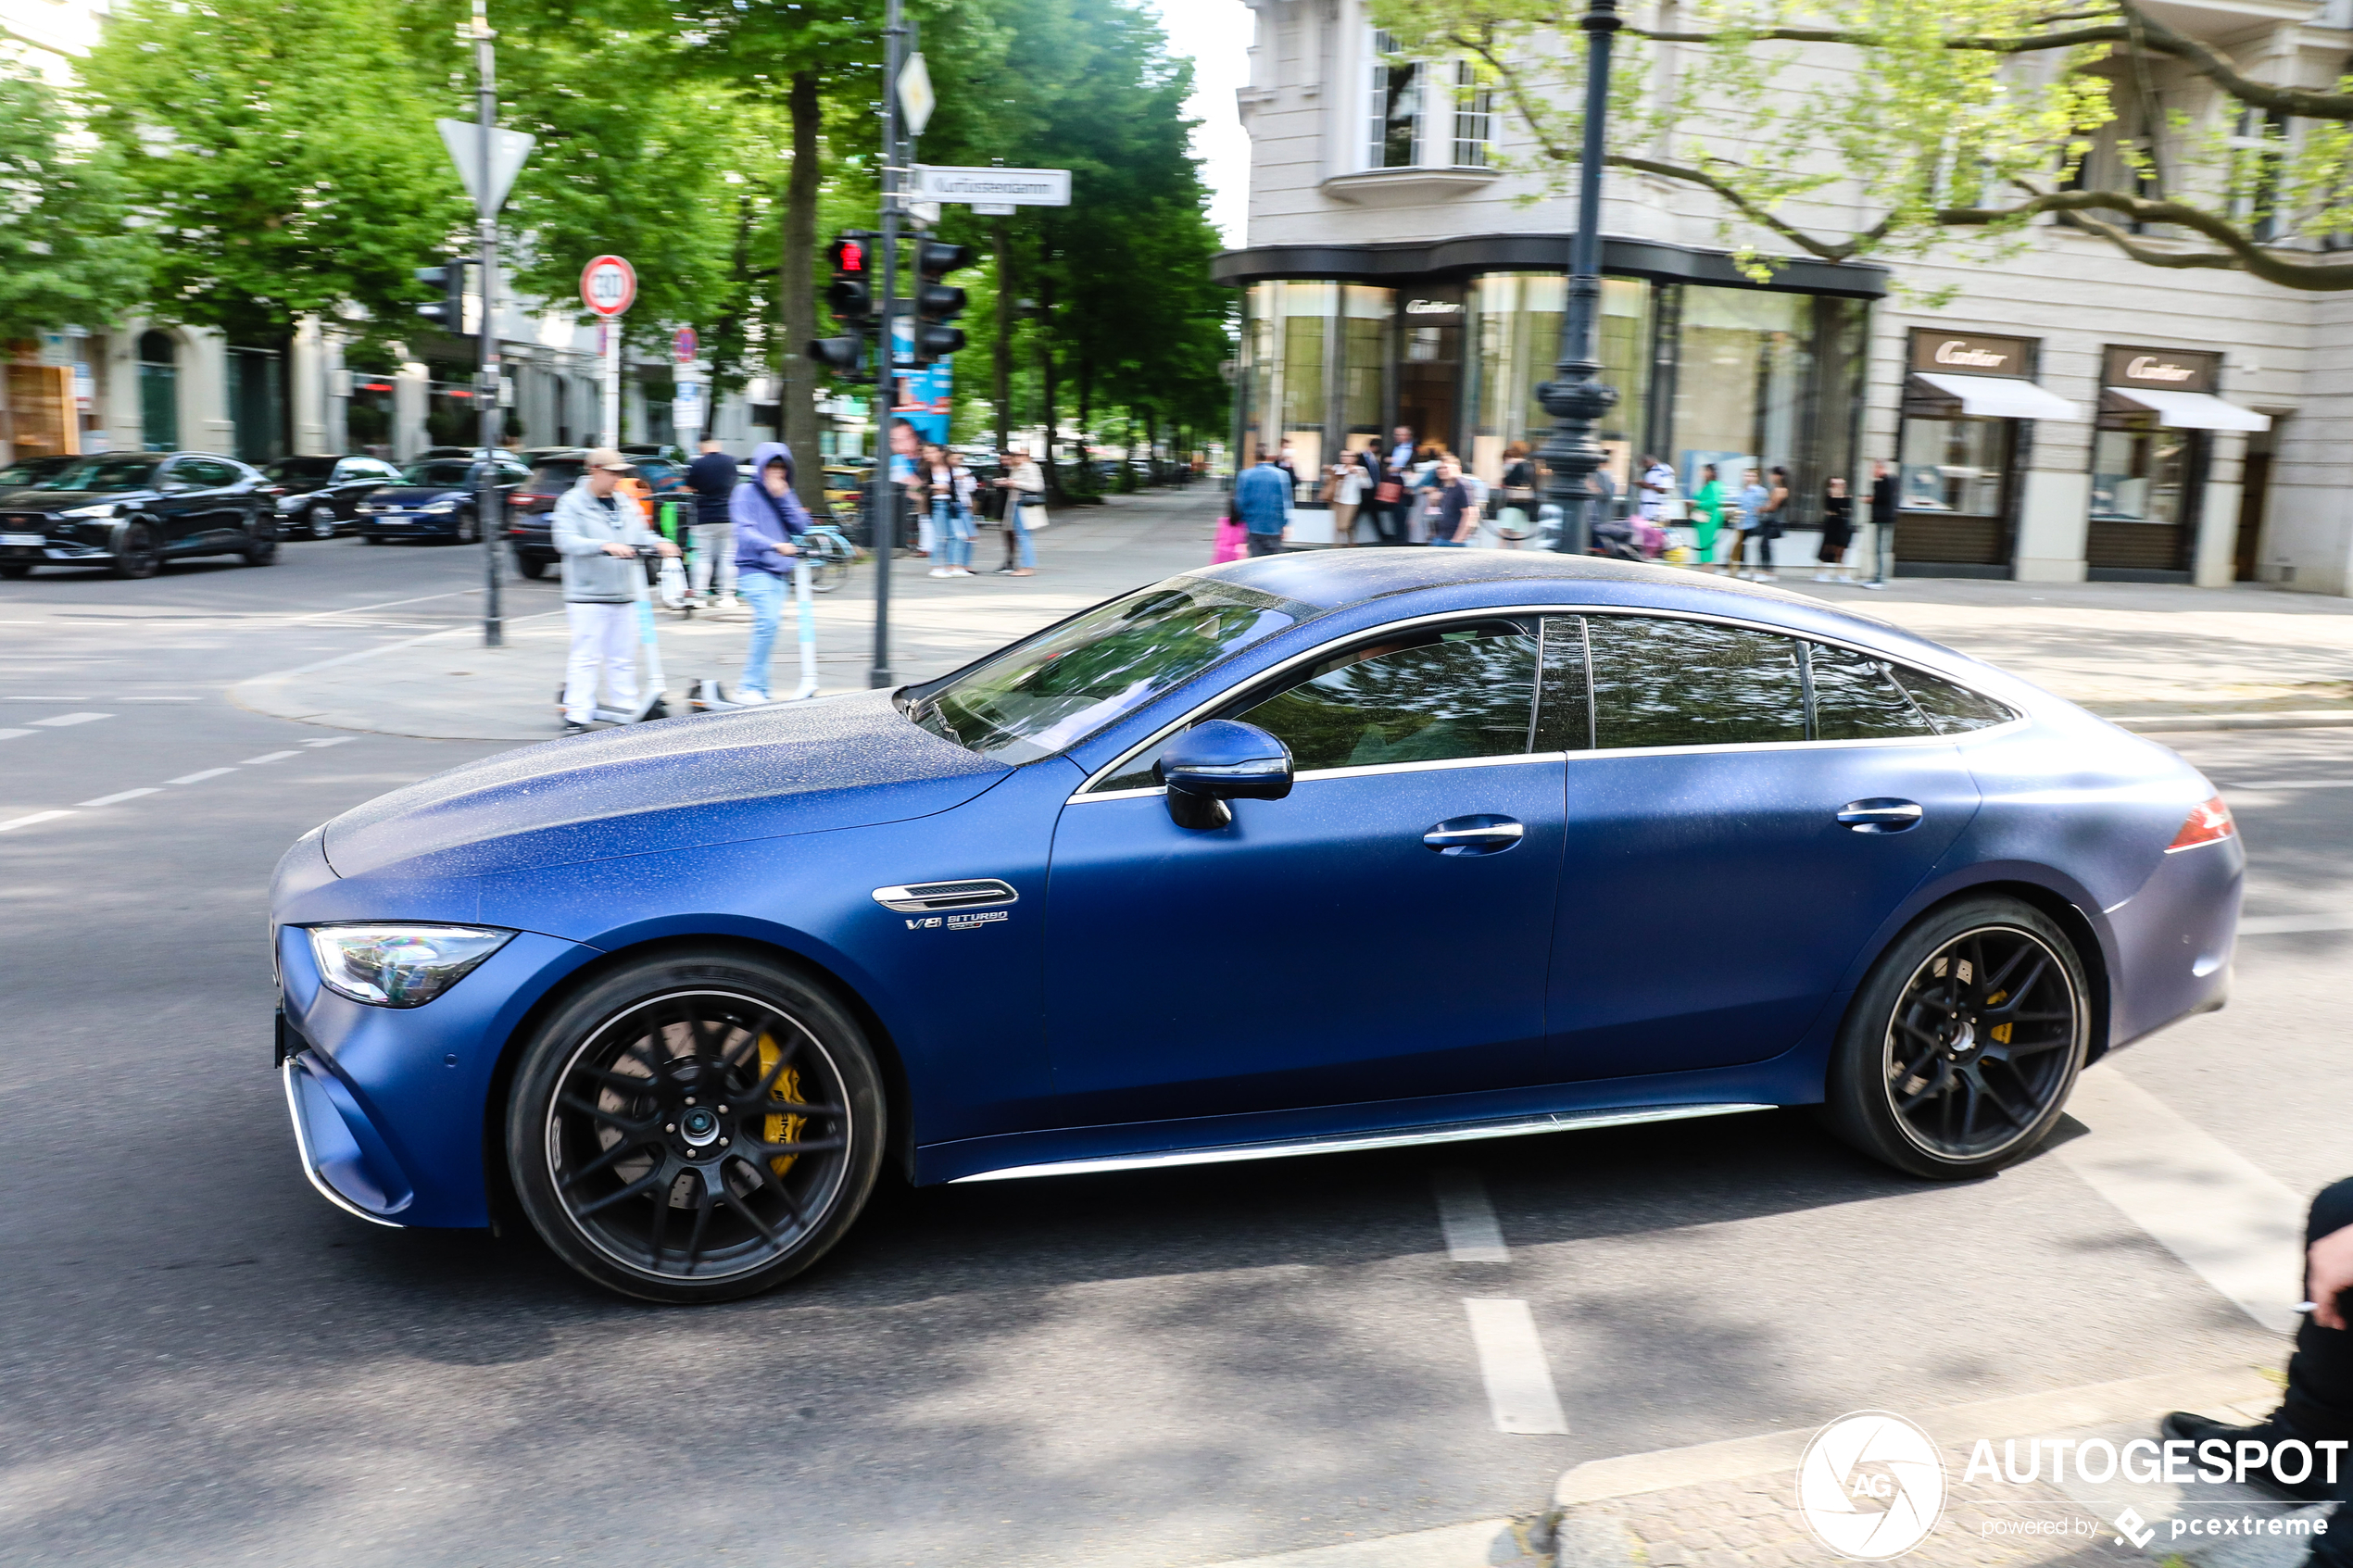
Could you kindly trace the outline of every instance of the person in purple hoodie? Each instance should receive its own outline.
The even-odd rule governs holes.
[[[754,623],[733,699],[745,705],[768,702],[769,667],[789,574],[798,550],[793,541],[810,528],[810,518],[793,491],[793,458],[789,447],[776,441],[758,445],[752,456],[752,478],[736,486],[729,500],[729,518],[734,527],[738,593],[752,608]]]

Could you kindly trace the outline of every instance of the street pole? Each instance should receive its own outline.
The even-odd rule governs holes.
[[[900,0],[887,0],[882,137],[882,282],[874,391],[876,440],[868,510],[870,542],[875,556],[874,655],[868,679],[870,689],[894,685],[889,651],[889,603],[898,521],[896,487],[891,477],[891,409],[895,381],[896,276],[900,226],[901,153],[897,83],[904,61],[906,31]]]
[[[1621,25],[1615,0],[1592,0],[1579,24],[1587,35],[1588,53],[1578,212],[1555,377],[1537,387],[1537,399],[1556,421],[1539,456],[1549,470],[1548,496],[1559,511],[1560,526],[1554,547],[1562,553],[1586,554],[1592,540],[1589,481],[1605,458],[1594,434],[1597,422],[1617,400],[1617,390],[1602,382],[1597,348],[1601,257],[1600,216],[1610,59],[1615,32]]]
[[[504,646],[498,544],[504,533],[494,462],[503,422],[499,394],[501,375],[497,332],[497,267],[496,208],[494,205],[493,143],[497,119],[493,36],[486,18],[486,0],[472,0],[472,19],[478,76],[479,176],[476,182],[477,235],[481,269],[477,398],[481,459],[477,466],[475,514],[484,551],[484,647]]]

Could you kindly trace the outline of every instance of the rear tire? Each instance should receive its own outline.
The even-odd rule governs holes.
[[[479,523],[476,515],[468,511],[459,514],[455,521],[454,542],[460,545],[479,544],[481,537]]]
[[[1832,1131],[1855,1148],[1899,1170],[1929,1179],[1957,1180],[1989,1174],[2022,1159],[2041,1144],[2061,1115],[2088,1050],[2092,1008],[2088,976],[2070,937],[2049,916],[2014,897],[1990,896],[1967,898],[1931,912],[1898,937],[1868,973],[1841,1026],[1827,1085],[1825,1113]]]
[[[860,1025],[826,987],[793,965],[764,957],[717,951],[648,957],[600,978],[558,1008],[523,1051],[505,1113],[506,1153],[518,1198],[535,1228],[559,1258],[603,1287],[644,1300],[686,1304],[724,1301],[765,1291],[812,1265],[841,1238],[867,1202],[881,1167],[886,1120],[881,1074]]]
[[[384,536],[370,534],[363,536],[364,542],[368,546],[380,546],[385,543]]]
[[[542,579],[546,571],[546,562],[534,558],[516,555],[514,558],[515,568],[520,577],[529,580]]]
[[[32,569],[31,564],[24,562],[0,563],[0,580],[15,581],[28,578]]]

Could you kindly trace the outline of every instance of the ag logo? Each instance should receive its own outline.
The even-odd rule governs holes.
[[[1881,1411],[1860,1411],[1843,1417],[1818,1431],[1807,1447],[1798,1473],[1798,1506],[1808,1527],[1824,1545],[1843,1558],[1876,1562],[1895,1558],[1918,1546],[1936,1524],[1944,1504],[1946,1479],[1941,1456],[1925,1432],[1904,1418]]]

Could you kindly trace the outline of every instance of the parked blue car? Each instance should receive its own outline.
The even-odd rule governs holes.
[[[516,1210],[581,1273],[639,1298],[702,1302],[760,1291],[811,1265],[854,1221],[887,1161],[918,1184],[1106,1171],[1516,1135],[1811,1104],[1856,1147],[1921,1178],[1978,1176],[2025,1156],[2048,1134],[2087,1060],[2225,997],[2245,857],[2217,791],[2184,761],[2014,677],[1874,620],[1789,594],[1642,565],[1532,554],[1364,549],[1252,558],[1174,578],[1095,607],[944,678],[887,691],[620,729],[498,756],[387,795],[303,836],[279,866],[273,897],[283,1077],[307,1175],[332,1203],[384,1224],[477,1227]]]

